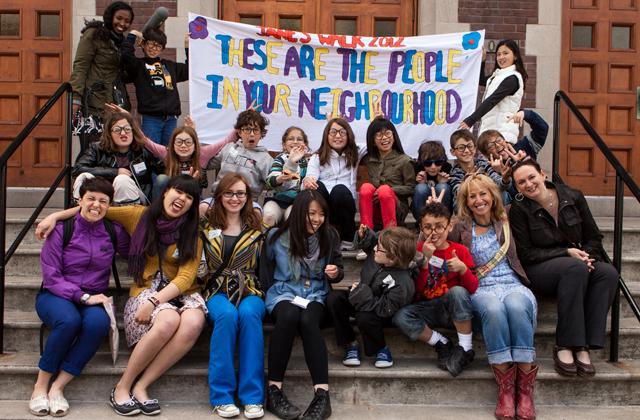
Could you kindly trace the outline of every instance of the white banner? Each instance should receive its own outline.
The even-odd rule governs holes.
[[[268,132],[261,144],[276,152],[282,149],[281,137],[286,128],[293,125],[302,127],[309,137],[311,150],[316,150],[321,141],[322,132],[328,119],[341,115],[351,124],[360,145],[366,144],[366,131],[378,102],[387,118],[395,124],[406,153],[415,157],[420,143],[426,140],[440,140],[449,150],[449,137],[461,121],[475,110],[484,31],[412,37],[369,37],[311,34],[235,23],[190,14],[189,87],[191,116],[195,119],[201,142],[210,143],[224,138],[235,123],[238,113],[248,108],[254,100],[260,105],[259,109],[269,120]]]

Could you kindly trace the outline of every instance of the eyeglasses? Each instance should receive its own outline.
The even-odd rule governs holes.
[[[302,137],[288,137],[284,140],[287,142],[304,142],[304,138]]]
[[[335,129],[333,128],[329,130],[329,135],[334,137],[339,135],[340,137],[344,137],[347,135],[347,131],[344,129]]]
[[[384,253],[385,255],[389,252],[388,251],[380,248],[378,244],[377,243],[374,247],[374,252],[378,253]]]
[[[446,225],[438,224],[434,226],[428,225],[422,226],[422,231],[426,234],[430,234],[433,232],[440,234],[444,232],[449,225],[449,224]]]
[[[115,126],[110,130],[114,133],[119,134],[123,131],[127,134],[131,133],[132,131],[132,127],[130,126]]]
[[[240,131],[245,134],[259,134],[261,133],[261,129],[258,127],[242,127]]]
[[[231,191],[226,191],[223,193],[223,197],[228,198],[233,198],[234,196],[238,198],[239,199],[243,199],[247,197],[247,192],[245,191],[235,191],[237,192]]]
[[[184,145],[186,146],[190,146],[194,145],[194,143],[193,139],[189,138],[187,139],[175,138],[174,143],[175,145],[180,146]]]
[[[381,140],[384,138],[391,138],[393,137],[393,133],[391,130],[387,130],[383,132],[379,132],[374,135],[374,139],[377,140]]]
[[[468,143],[470,144],[463,145],[459,145],[452,148],[458,152],[462,153],[466,150],[473,151],[475,150],[475,145],[472,143]]]
[[[424,160],[422,163],[424,167],[429,167],[433,165],[437,166],[441,166],[447,161],[444,159],[437,159],[433,160]]]
[[[164,48],[161,44],[154,42],[147,41],[145,44],[147,47],[147,48],[157,50],[161,50]]]

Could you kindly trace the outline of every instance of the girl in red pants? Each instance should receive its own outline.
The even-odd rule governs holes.
[[[383,118],[376,118],[370,124],[367,131],[367,153],[362,162],[368,169],[369,182],[362,184],[359,191],[359,203],[361,223],[374,230],[374,222],[385,228],[398,225],[398,221],[403,222],[409,211],[408,198],[412,196],[416,182],[414,169],[409,156],[404,153],[398,134],[392,122]]]

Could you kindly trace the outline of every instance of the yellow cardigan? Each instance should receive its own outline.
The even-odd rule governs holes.
[[[185,264],[179,265],[177,260],[174,256],[177,245],[173,244],[167,248],[166,254],[163,260],[163,272],[180,291],[181,293],[187,295],[196,292],[200,292],[201,286],[195,283],[197,270],[201,258],[203,245],[201,240],[198,236],[197,242],[197,246],[194,258]],[[106,217],[113,221],[120,223],[130,235],[133,235],[139,221],[147,207],[138,205],[133,206],[109,207]],[[152,256],[146,255],[146,263],[143,275],[144,283],[144,287],[138,287],[134,282],[130,289],[130,296],[134,297],[138,295],[145,289],[151,287],[151,283],[155,273],[159,270],[158,255]]]

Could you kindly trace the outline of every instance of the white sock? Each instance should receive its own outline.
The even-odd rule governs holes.
[[[458,334],[459,345],[466,351],[468,351],[472,349],[472,338],[473,334],[472,333],[466,334],[458,333],[457,336]]]
[[[428,341],[428,345],[435,346],[438,342],[442,342],[444,344],[448,343],[448,339],[436,331],[432,331],[432,333],[431,337]]]

